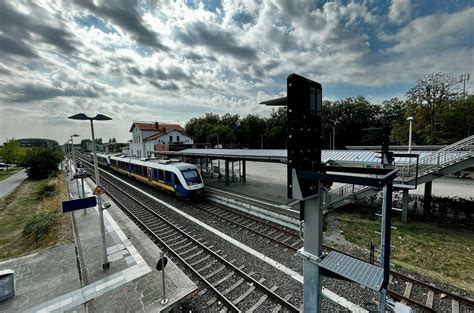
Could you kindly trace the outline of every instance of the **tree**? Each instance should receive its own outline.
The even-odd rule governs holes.
[[[287,136],[287,112],[285,107],[281,107],[274,111],[273,110],[271,117],[267,119],[264,132],[265,146],[267,148],[286,148]]]
[[[0,157],[6,162],[4,163],[12,164],[18,162],[20,157],[20,151],[21,149],[19,144],[18,141],[12,138],[12,139],[8,140],[5,142],[3,147],[0,151]]]
[[[29,178],[34,179],[44,179],[57,171],[59,163],[63,160],[63,152],[58,148],[33,147],[32,149],[28,150],[25,156],[23,161],[23,165],[27,168],[27,174]]]
[[[379,137],[372,132],[364,131],[371,127],[380,127],[382,123],[381,120],[381,107],[370,103],[366,98],[362,96],[357,97],[351,97],[332,102],[328,101],[323,101],[323,129],[322,134],[323,140],[323,144],[329,141],[325,138],[328,138],[334,125],[336,132],[336,147],[342,148],[348,145],[374,145],[380,143]]]
[[[80,143],[81,149],[83,151],[88,151],[88,144],[92,143],[92,140],[88,139],[82,139]]]
[[[434,144],[438,142],[436,138],[436,118],[437,114],[440,110],[445,109],[449,102],[456,99],[460,93],[458,86],[458,80],[450,74],[440,73],[433,74],[429,74],[423,79],[418,80],[416,85],[407,92],[408,101],[420,109],[421,112],[419,112],[422,116],[427,114],[428,120],[426,120],[429,126],[425,135],[426,142],[430,144]]]

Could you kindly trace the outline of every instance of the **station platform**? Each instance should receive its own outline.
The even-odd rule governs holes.
[[[107,253],[111,268],[102,270],[102,253],[100,235],[98,208],[88,208],[85,213],[81,210],[70,213],[74,230],[75,243],[59,246],[36,254],[5,261],[0,263],[0,270],[11,269],[15,271],[16,296],[6,301],[0,302],[0,312],[122,312],[126,311],[157,312],[166,312],[175,310],[183,300],[191,297],[198,287],[169,259],[165,271],[165,284],[167,303],[163,306],[160,301],[163,294],[162,273],[157,271],[155,267],[161,253],[160,249],[104,194],[103,199],[112,205],[104,213],[106,231]],[[72,198],[78,198],[76,182],[68,179],[68,187]],[[93,184],[89,180],[85,186],[86,196],[91,196]]]
[[[293,206],[295,201],[287,198],[287,186],[282,184],[274,183],[265,183],[261,180],[250,177],[247,177],[246,182],[231,182],[228,186],[223,179],[220,179],[208,177],[204,177],[205,186],[208,187],[217,189],[231,193],[246,196],[251,198],[268,202],[277,205],[282,205]]]

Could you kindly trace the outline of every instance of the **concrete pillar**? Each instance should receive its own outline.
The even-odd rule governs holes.
[[[432,181],[425,183],[424,195],[423,212],[424,215],[427,216],[431,214],[431,208],[432,188]]]
[[[229,161],[227,160],[225,160],[225,181],[226,185],[229,185]]]
[[[242,160],[242,182],[244,182],[245,184],[246,180],[246,161],[244,160]]]
[[[407,189],[403,189],[402,200],[402,213],[401,220],[403,223],[407,223],[408,207],[409,190]]]

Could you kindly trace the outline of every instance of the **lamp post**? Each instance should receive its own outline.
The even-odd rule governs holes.
[[[107,120],[111,120],[111,118],[101,114],[98,114],[94,117],[90,117],[83,113],[80,113],[67,118],[77,120],[90,120],[91,130],[92,142],[94,161],[94,166],[96,185],[96,191],[100,185],[100,180],[96,154],[95,139],[94,131],[93,120],[103,121]],[[106,269],[110,268],[110,263],[108,262],[106,242],[105,233],[105,229],[103,213],[104,208],[102,204],[101,194],[97,192],[97,200],[99,208],[99,212],[100,226],[101,236],[103,255],[103,261],[102,268]]]
[[[414,118],[415,117],[411,116],[407,118],[407,121],[409,121],[409,139],[408,148],[408,152],[411,153],[412,141],[412,126]]]
[[[73,162],[74,165],[76,161],[75,160],[75,152],[73,138],[76,137],[80,137],[80,135],[76,134],[74,134],[70,136],[71,140],[71,158]]]

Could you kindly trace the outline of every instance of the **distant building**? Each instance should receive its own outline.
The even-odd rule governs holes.
[[[22,148],[23,147],[50,147],[48,148],[54,147],[58,147],[59,145],[57,141],[48,139],[36,138],[24,138],[22,139],[18,139],[16,140]]]
[[[148,157],[152,155],[155,150],[155,145],[164,145],[168,146],[175,145],[191,145],[194,143],[193,139],[186,134],[184,128],[177,124],[163,124],[156,122],[134,122],[129,130],[132,134],[132,139],[129,143],[129,154],[139,157]]]

